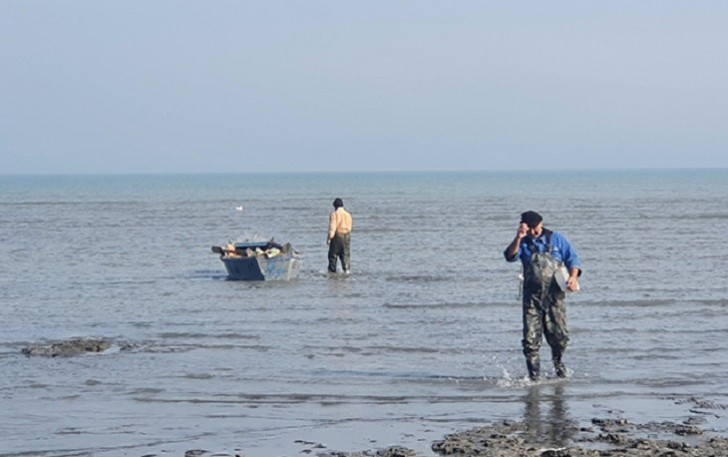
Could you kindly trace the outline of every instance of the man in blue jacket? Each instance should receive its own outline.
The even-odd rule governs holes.
[[[542,338],[545,337],[552,351],[552,358],[557,377],[566,377],[566,368],[561,358],[569,341],[564,300],[566,291],[579,291],[578,279],[582,271],[578,255],[569,242],[562,234],[544,228],[542,216],[534,211],[527,211],[521,214],[521,220],[516,236],[504,251],[505,259],[510,262],[520,259],[523,266],[523,291],[522,295],[523,313],[523,337],[522,344],[530,379],[536,381],[540,376],[540,358],[539,354]]]

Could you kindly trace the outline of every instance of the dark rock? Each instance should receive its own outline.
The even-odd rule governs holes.
[[[185,456],[183,457],[198,457],[203,456],[203,455],[208,453],[209,452],[205,450],[201,450],[197,449],[198,450],[189,450],[185,452]]]
[[[675,428],[674,433],[681,436],[694,435],[700,435],[704,432],[696,426],[682,425],[676,425]]]
[[[378,451],[376,455],[378,457],[415,457],[416,453],[414,450],[402,447],[398,447],[394,446],[396,447],[392,447]]]
[[[337,451],[317,455],[320,457],[416,457],[416,453],[414,450],[397,446],[390,447],[376,451],[346,452],[335,452]]]
[[[78,355],[89,352],[102,352],[108,349],[111,345],[108,341],[97,339],[73,339],[67,341],[45,345],[35,345],[24,348],[20,351],[25,355],[30,356],[67,357]]]

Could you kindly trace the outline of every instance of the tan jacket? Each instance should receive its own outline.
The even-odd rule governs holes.
[[[347,234],[351,232],[353,224],[352,217],[350,213],[346,211],[342,206],[333,211],[330,215],[328,235],[327,240],[330,241],[336,233],[341,234]]]

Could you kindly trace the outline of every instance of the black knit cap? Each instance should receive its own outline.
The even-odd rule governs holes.
[[[343,202],[341,198],[336,198],[333,203],[334,208],[344,207],[342,206],[344,206]]]
[[[521,222],[527,224],[529,228],[533,228],[543,221],[543,219],[541,215],[534,211],[527,211],[521,214]]]

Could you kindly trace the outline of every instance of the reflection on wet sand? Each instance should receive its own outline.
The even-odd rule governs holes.
[[[524,425],[525,429],[524,438],[530,442],[546,443],[556,447],[565,447],[572,441],[577,430],[576,421],[569,417],[564,392],[566,386],[562,383],[552,385],[536,384],[529,387],[524,397]],[[546,410],[542,412],[542,405]]]

